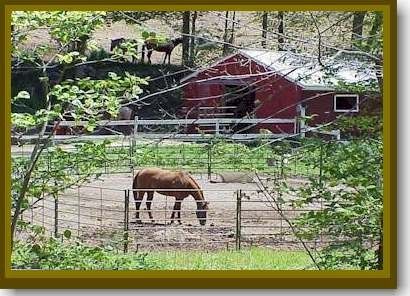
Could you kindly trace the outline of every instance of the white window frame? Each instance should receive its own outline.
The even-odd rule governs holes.
[[[336,112],[359,112],[359,95],[357,94],[335,94],[334,97],[334,106],[333,111]],[[336,99],[340,97],[356,97],[356,108],[354,109],[336,109]]]

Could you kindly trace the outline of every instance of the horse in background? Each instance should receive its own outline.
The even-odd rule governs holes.
[[[175,47],[183,42],[183,38],[181,37],[177,37],[179,38],[172,39],[167,43],[161,44],[163,43],[157,43],[159,42],[154,39],[149,39],[145,40],[142,49],[142,62],[144,62],[145,56],[145,51],[147,51],[147,53],[148,63],[151,64],[151,57],[152,53],[154,50],[160,52],[165,52],[164,61],[163,59],[163,63],[164,65],[168,56],[168,64],[170,64],[170,60],[171,54],[173,50]]]
[[[110,51],[112,52],[116,47],[120,47],[121,45],[122,44],[126,42],[133,42],[135,43],[137,41],[130,39],[126,39],[122,37],[121,38],[113,39],[111,39]],[[134,56],[132,56],[132,63],[135,63],[137,60],[138,59]],[[137,52],[138,52],[138,46],[137,43],[134,47]]]
[[[146,192],[147,194],[147,199],[146,204],[149,217],[153,223],[154,221],[151,208],[154,192],[167,196],[175,196],[175,202],[171,216],[171,223],[173,223],[176,217],[181,224],[181,217],[180,213],[182,201],[190,195],[195,199],[197,207],[196,215],[201,225],[206,225],[206,220],[208,207],[208,203],[205,199],[202,190],[196,181],[187,173],[180,171],[175,171],[165,170],[158,168],[146,168],[139,171],[134,178],[133,183],[133,194],[136,206],[136,222],[141,224],[139,209]],[[174,191],[171,189],[177,189]]]

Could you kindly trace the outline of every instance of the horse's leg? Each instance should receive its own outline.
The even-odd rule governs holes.
[[[171,217],[171,223],[173,223],[175,218],[175,213],[177,216],[178,221],[181,225],[180,213],[181,207],[181,201],[177,200],[176,199],[173,210]]]
[[[132,59],[132,63],[134,63],[138,60],[137,59],[133,54]],[[138,47],[136,44],[134,47],[136,52],[138,52]]]
[[[142,223],[140,219],[140,206],[142,202],[145,192],[143,191],[134,191],[133,194],[134,194],[134,198],[136,207],[136,223],[140,224]]]
[[[181,219],[181,210],[182,202],[179,202],[177,214],[178,216],[178,220],[179,224],[182,224]]]
[[[170,52],[167,52],[168,56],[168,64],[170,64],[170,60],[171,54],[172,51],[168,51]]]
[[[147,200],[146,204],[148,212],[149,217],[151,220],[153,224],[156,221],[153,218],[153,217],[151,209],[152,200],[154,196],[154,192],[152,191],[148,191],[147,194]]]
[[[149,65],[150,63],[151,65],[151,57],[153,50],[151,49],[149,49],[147,55]]]
[[[165,52],[164,61],[163,59],[163,64],[167,63],[166,62],[167,54],[169,53]]]
[[[141,63],[144,63],[145,56],[145,52],[146,48],[145,43],[142,47],[142,54]]]

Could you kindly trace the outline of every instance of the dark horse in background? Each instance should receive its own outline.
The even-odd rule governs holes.
[[[112,52],[116,47],[120,47],[122,43],[127,42],[131,42],[136,43],[136,40],[122,38],[119,38],[115,39],[111,39],[110,51]],[[135,63],[137,60],[138,59],[134,56],[132,56],[132,63]],[[134,47],[137,52],[138,52],[138,46],[137,43]]]
[[[207,216],[208,204],[204,197],[203,192],[197,182],[187,173],[180,171],[175,171],[165,170],[158,168],[146,168],[139,171],[136,175],[133,181],[133,193],[136,206],[136,222],[140,224],[142,223],[140,219],[140,206],[144,197],[145,193],[147,193],[147,199],[146,204],[149,217],[153,223],[154,221],[151,209],[151,204],[155,191],[166,196],[175,196],[175,202],[172,214],[170,219],[172,224],[177,215],[178,222],[181,223],[181,218],[180,213],[182,200],[191,195],[195,199],[197,206],[196,215],[201,225],[205,225]]]
[[[144,62],[145,56],[145,52],[147,49],[147,53],[148,63],[151,64],[151,56],[153,51],[164,52],[165,52],[164,61],[163,59],[163,63],[164,65],[168,56],[168,64],[170,64],[170,60],[171,54],[173,50],[175,47],[183,42],[183,38],[179,37],[171,40],[167,43],[163,44],[158,44],[158,42],[154,40],[146,40],[143,45],[142,50],[142,62]]]
[[[101,127],[97,129],[95,133],[101,135],[121,134],[128,135],[132,134],[133,130],[133,125],[117,125],[115,126],[111,126]],[[128,120],[133,120],[135,115],[135,113],[134,109],[128,106],[122,106],[119,110],[117,116],[113,118],[107,113],[104,114],[103,117],[104,120],[111,120],[115,121]]]

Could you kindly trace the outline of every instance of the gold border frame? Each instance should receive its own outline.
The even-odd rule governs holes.
[[[341,3],[336,0],[310,0],[306,1],[294,0],[277,0],[274,5],[262,0],[253,0],[251,5],[247,0],[219,0],[198,1],[194,4],[187,0],[178,0],[171,3],[164,0],[142,0],[137,6],[133,0],[120,0],[111,5],[101,1],[88,1],[87,6],[78,0],[65,1],[39,0],[5,0],[0,8],[1,19],[5,20],[1,25],[2,38],[5,42],[5,46],[0,48],[0,66],[4,69],[3,92],[4,97],[0,111],[1,116],[0,125],[1,138],[0,153],[4,175],[1,179],[0,187],[3,191],[3,198],[0,208],[3,218],[0,229],[0,263],[0,287],[5,288],[397,288],[397,215],[396,202],[397,190],[396,186],[397,152],[397,122],[397,56],[397,5],[395,0],[349,0]],[[384,177],[384,266],[383,270],[371,271],[195,271],[47,271],[11,270],[10,266],[10,147],[10,90],[11,80],[10,57],[10,25],[10,13],[14,10],[96,10],[101,10],[229,10],[338,10],[342,11],[363,10],[377,10],[383,12],[384,46],[384,86],[383,99]]]

